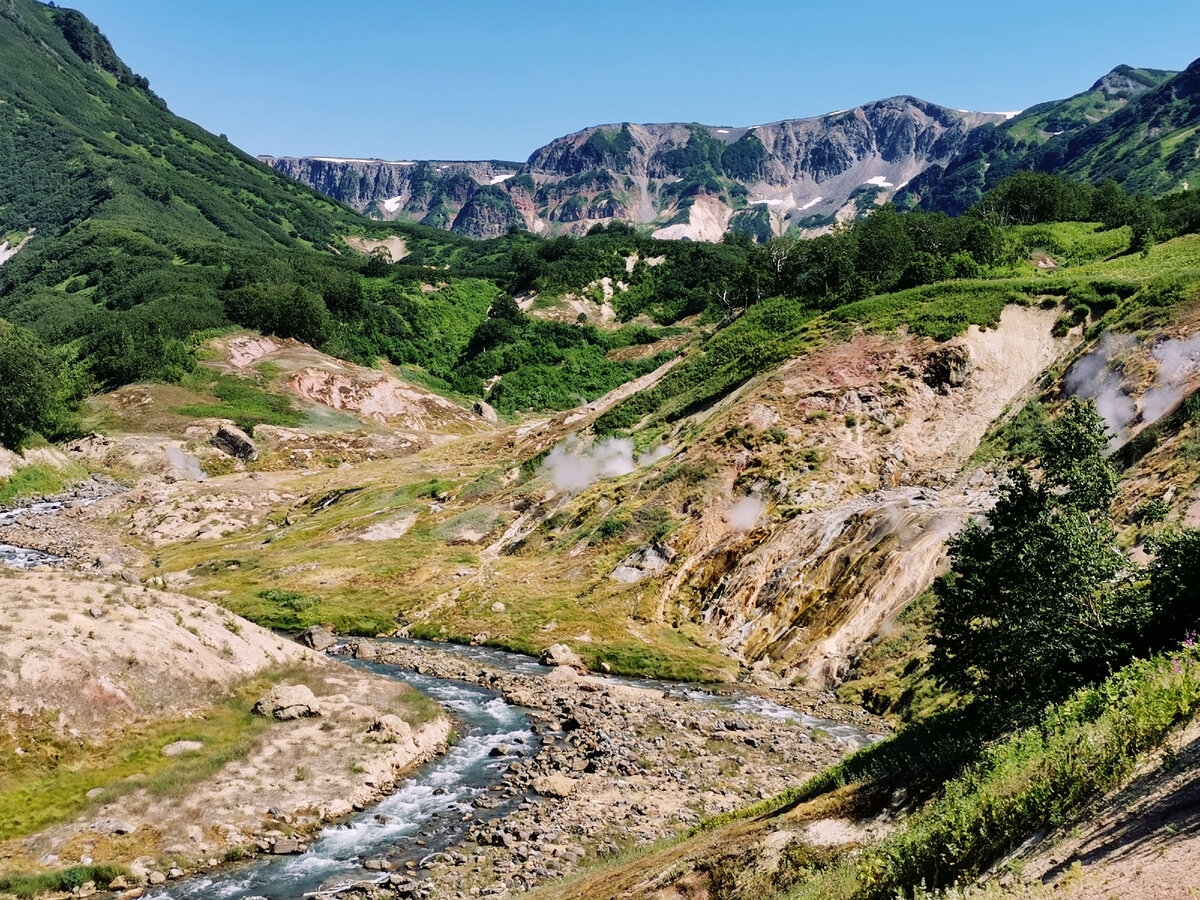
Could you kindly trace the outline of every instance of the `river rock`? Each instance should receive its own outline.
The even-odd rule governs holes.
[[[543,651],[540,658],[541,664],[552,666],[569,666],[580,671],[586,671],[586,667],[580,656],[565,644],[557,643],[550,646]]]
[[[247,461],[257,460],[259,455],[257,448],[253,441],[243,430],[232,424],[223,424],[209,441],[215,447],[228,455]]]
[[[159,871],[151,871],[148,876],[149,885],[150,884],[155,886],[163,884],[167,881],[167,876],[163,873]]]
[[[272,848],[272,853],[276,855],[286,855],[304,852],[304,846],[297,838],[277,838]]]
[[[257,715],[270,716],[283,721],[305,717],[320,716],[322,712],[317,700],[310,689],[303,685],[277,685],[254,705],[253,710]]]
[[[304,631],[299,638],[302,643],[318,652],[322,652],[337,643],[337,638],[332,632],[318,625],[313,625]]]
[[[378,656],[378,649],[376,645],[366,641],[359,641],[355,648],[353,655],[355,659],[362,660],[375,660]]]

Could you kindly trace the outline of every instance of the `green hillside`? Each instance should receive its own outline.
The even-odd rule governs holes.
[[[1112,178],[1129,193],[1145,192],[1157,197],[1195,182],[1200,166],[1195,154],[1200,126],[1200,65],[1198,61],[1179,73],[1119,66],[1086,91],[1067,99],[1036,105],[998,126],[984,126],[974,131],[958,158],[946,168],[935,166],[918,176],[895,198],[899,207],[963,213],[986,193],[1016,171],[1029,169],[1084,180],[1096,185]]]

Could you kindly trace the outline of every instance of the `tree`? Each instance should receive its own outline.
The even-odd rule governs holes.
[[[16,450],[30,433],[42,430],[54,419],[60,406],[63,381],[61,366],[32,332],[0,319],[0,444]]]
[[[1129,622],[1119,591],[1110,590],[1130,566],[1117,549],[1107,509],[1115,493],[1116,475],[1103,453],[1107,446],[1106,430],[1091,401],[1072,400],[1066,411],[1049,427],[1043,450],[1043,477],[1037,482],[1024,469],[1012,469],[985,524],[973,520],[951,543],[952,570],[934,586],[939,603],[932,671],[945,684],[980,698],[1024,704],[1045,700],[1099,676],[1129,653],[1118,638]]]

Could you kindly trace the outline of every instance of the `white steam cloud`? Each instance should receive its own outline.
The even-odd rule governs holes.
[[[1099,414],[1104,420],[1108,428],[1115,436],[1112,440],[1114,446],[1125,439],[1128,427],[1136,415],[1136,406],[1121,386],[1122,375],[1112,364],[1136,343],[1132,336],[1118,336],[1107,332],[1092,352],[1082,357],[1072,365],[1065,378],[1066,389],[1072,394],[1084,399],[1093,399]]]
[[[765,502],[759,498],[752,496],[745,496],[735,502],[728,512],[726,518],[731,528],[738,531],[746,531],[755,527],[761,518],[766,508]]]
[[[1142,418],[1147,424],[1151,424],[1172,411],[1184,398],[1188,390],[1188,384],[1200,371],[1200,332],[1186,339],[1174,339],[1165,341],[1152,348],[1152,356],[1158,364],[1156,385],[1144,394],[1141,401]]]
[[[617,477],[633,471],[635,467],[649,465],[669,455],[671,451],[666,445],[661,445],[635,458],[631,439],[610,438],[588,446],[573,435],[554,447],[543,462],[540,472],[548,473],[556,489],[568,492],[577,492],[604,478]]]
[[[1122,355],[1135,347],[1137,341],[1131,336],[1118,336],[1110,333],[1105,335],[1094,350],[1077,361],[1066,374],[1065,385],[1070,393],[1085,399],[1094,399],[1099,413],[1114,436],[1113,447],[1128,439],[1131,425],[1139,418],[1146,425],[1152,424],[1171,412],[1186,396],[1192,383],[1200,373],[1200,332],[1185,339],[1171,339],[1160,342],[1152,348],[1151,355],[1157,364],[1155,385],[1145,392],[1137,405],[1122,387],[1122,374],[1117,363]]]
[[[175,447],[166,447],[166,457],[169,465],[188,480],[203,481],[207,479],[207,474],[203,471],[197,458],[186,453]]]

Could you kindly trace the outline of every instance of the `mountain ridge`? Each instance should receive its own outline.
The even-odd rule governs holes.
[[[1162,194],[1183,184],[1192,168],[1177,164],[1182,173],[1150,185],[1140,171],[1102,165],[1088,149],[1105,138],[1105,122],[1130,107],[1136,111],[1116,121],[1154,119],[1165,87],[1187,74],[1120,64],[1079,94],[1012,112],[979,112],[952,108],[903,94],[816,116],[745,126],[719,126],[685,122],[601,124],[564,135],[534,150],[523,164],[485,173],[473,169],[479,162],[401,161],[387,166],[439,167],[431,183],[424,172],[421,192],[369,190],[374,162],[347,159],[259,157],[264,162],[335,199],[380,218],[416,221],[473,237],[495,237],[514,226],[540,234],[581,234],[599,222],[622,221],[647,229],[657,237],[717,240],[727,232],[748,232],[759,242],[789,231],[815,235],[837,223],[859,219],[877,205],[894,200],[899,206],[960,214],[1007,174],[1020,168],[1077,175],[1097,181],[1113,174],[1121,184]]]
[[[598,221],[617,219],[649,227],[663,237],[719,238],[689,214],[700,196],[717,199],[721,233],[729,226],[758,234],[777,233],[815,216],[834,219],[859,187],[866,185],[873,200],[935,161],[948,162],[973,128],[1003,121],[1006,114],[966,112],[901,95],[822,115],[746,126],[715,126],[696,123],[612,123],[594,126],[560,137],[535,150],[517,170],[479,169],[480,163],[443,161],[383,162],[327,157],[259,157],[263,162],[357,209],[442,227],[475,237],[494,237],[515,224],[535,233],[582,233]],[[485,224],[462,212],[477,190],[493,187],[498,214]],[[378,190],[363,192],[385,170],[403,172],[421,182],[424,189],[407,192],[402,181],[384,179]],[[431,169],[441,169],[432,187],[424,187]],[[816,187],[841,178],[834,189]]]

